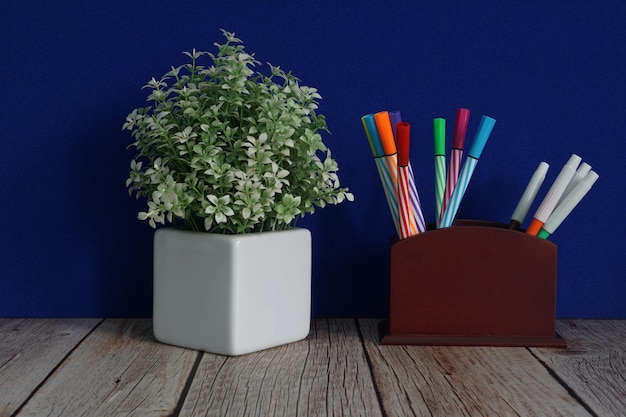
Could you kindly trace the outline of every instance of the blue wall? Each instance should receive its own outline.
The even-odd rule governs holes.
[[[398,109],[413,128],[412,160],[427,219],[433,221],[432,117],[446,117],[450,127],[457,107],[471,108],[470,141],[482,113],[498,119],[458,216],[506,222],[538,161],[545,160],[552,165],[547,181],[551,182],[571,153],[578,153],[602,175],[597,185],[551,239],[559,246],[558,317],[626,318],[623,208],[625,204],[623,141],[626,130],[626,3],[617,1],[525,1],[361,2],[315,1],[302,2],[272,1],[77,1],[52,2],[26,1],[4,4],[0,20],[0,128],[0,214],[0,316],[149,316],[151,312],[151,229],[135,217],[142,204],[128,197],[124,184],[131,155],[126,149],[131,137],[120,128],[128,111],[145,104],[142,84],[184,61],[183,50],[212,48],[213,42],[222,40],[219,27],[235,32],[258,59],[286,68],[323,94],[320,112],[326,115],[332,134],[325,138],[339,163],[342,182],[355,193],[356,202],[326,209],[302,221],[314,234],[314,316],[385,316],[388,308],[388,239],[394,230],[360,122],[360,115],[383,109]]]

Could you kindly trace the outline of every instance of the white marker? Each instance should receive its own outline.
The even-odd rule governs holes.
[[[563,194],[560,199],[559,205],[565,198],[582,179],[590,172],[592,167],[586,162],[582,162],[576,171],[576,172],[572,179],[566,188]]]
[[[577,168],[581,161],[581,159],[578,155],[572,154],[568,161],[562,169],[535,214],[533,219],[526,232],[531,235],[536,236],[558,203],[560,198],[563,194],[567,186],[573,177]]]
[[[594,171],[590,171],[572,190],[559,205],[558,205],[550,216],[537,236],[544,239],[546,238],[555,231],[589,191],[600,176]]]
[[[531,178],[516,208],[511,217],[511,221],[509,225],[509,229],[518,229],[523,222],[540,188],[544,181],[549,168],[549,164],[545,162],[541,162]]]

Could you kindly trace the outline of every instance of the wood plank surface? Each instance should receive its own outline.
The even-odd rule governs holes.
[[[151,319],[0,319],[0,417],[27,416],[194,416],[455,416],[626,416],[626,320],[560,320],[556,328],[568,343],[568,349],[406,346],[382,346],[378,344],[377,319],[320,319],[312,321],[310,337],[302,341],[238,357],[226,357],[160,344],[153,339]]]
[[[226,358],[210,354],[204,354],[179,416],[290,416],[382,416],[376,393],[356,325],[356,320],[346,320],[313,320],[310,336],[302,341],[239,357]]]
[[[577,395],[599,416],[626,416],[626,321],[610,320],[558,320],[557,325],[557,331],[564,337],[568,344],[568,350],[555,350],[532,348],[533,353],[553,371]]]
[[[375,381],[381,396],[383,411],[389,416],[580,416],[590,415],[526,348],[453,347],[421,346],[382,346],[378,344],[377,320],[359,320],[363,335],[365,347],[370,360]]]
[[[188,376],[199,353],[194,351],[170,346],[156,342],[152,336],[152,321],[147,319],[107,319],[72,353],[20,411],[18,416],[40,417],[45,416],[99,416],[167,416],[173,413]]]
[[[45,379],[64,358],[102,319],[0,319],[0,416],[9,416],[18,409],[29,396]]]

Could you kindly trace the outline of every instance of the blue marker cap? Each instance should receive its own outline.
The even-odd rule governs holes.
[[[492,131],[495,124],[496,120],[488,116],[483,115],[480,122],[479,126],[468,154],[475,159],[479,159],[481,154]]]
[[[377,129],[373,114],[367,114],[369,115],[363,116],[363,120],[365,124],[370,135],[371,143],[374,149],[375,155],[373,155],[377,157],[385,155],[381,140]]]

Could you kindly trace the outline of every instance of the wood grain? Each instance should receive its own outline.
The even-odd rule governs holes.
[[[0,416],[9,416],[18,409],[29,396],[45,379],[49,374],[80,341],[99,323],[102,319],[0,319],[0,382]]]
[[[240,357],[225,358],[209,354],[204,355],[180,415],[185,416],[315,416],[381,416],[374,386],[354,320],[317,320],[312,323],[311,333],[306,340]]]
[[[370,320],[358,320],[363,332],[365,346],[371,362],[375,381],[381,394],[383,411],[390,416],[582,416],[590,414],[550,374],[525,348],[455,347],[419,346],[382,346],[378,344],[377,322]]]
[[[18,415],[35,417],[48,416],[167,416],[173,412],[198,352],[157,343],[152,337],[151,320],[109,319],[104,322],[74,351],[24,407]]]
[[[557,323],[558,332],[568,341],[568,349],[465,347],[409,346],[382,346],[378,344],[377,319],[319,319],[313,321],[309,337],[302,341],[238,357],[226,357],[160,344],[153,339],[151,319],[0,319],[0,417],[27,416],[186,416],[418,416],[625,416],[626,405],[626,320],[564,320]]]
[[[626,321],[608,320],[562,320],[557,322],[557,331],[564,337],[568,344],[568,350],[532,349],[533,353],[552,370],[555,374],[599,416],[626,416]]]

